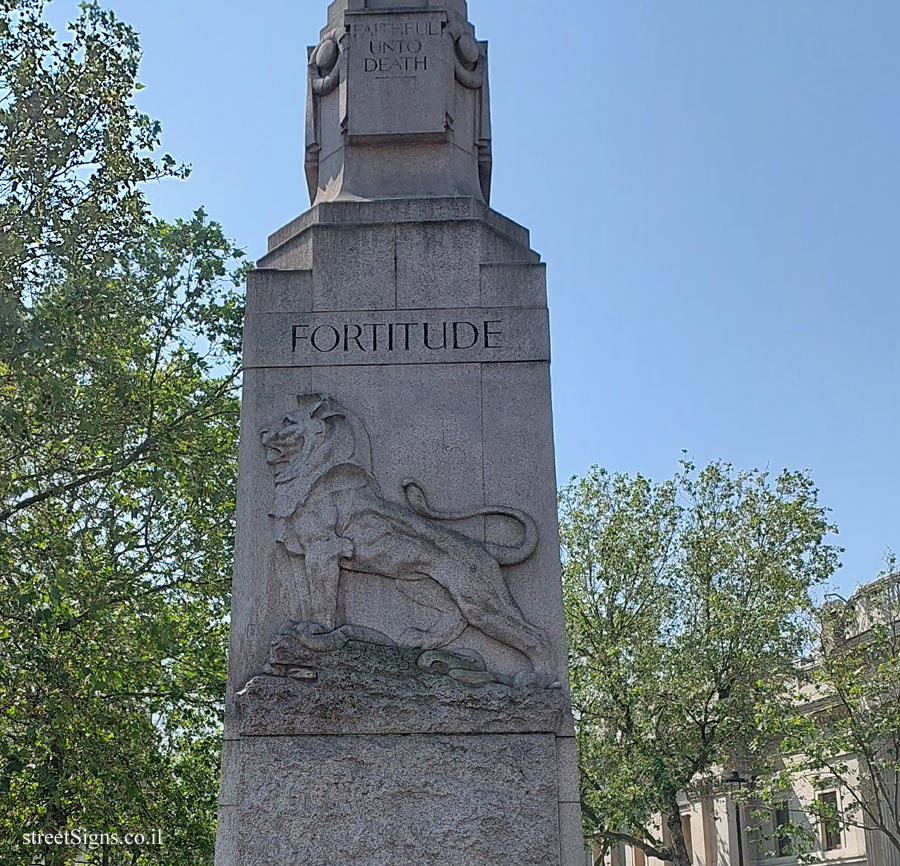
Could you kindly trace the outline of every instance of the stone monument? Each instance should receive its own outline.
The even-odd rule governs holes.
[[[490,209],[491,138],[487,43],[477,40],[463,0],[334,0],[318,45],[308,51],[305,168],[312,209],[270,237],[268,253],[248,279],[240,481],[229,673],[216,866],[500,866],[580,866],[583,861],[576,761],[566,671],[549,375],[549,339],[545,270],[524,229]]]

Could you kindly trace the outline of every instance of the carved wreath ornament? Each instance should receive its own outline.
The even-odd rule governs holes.
[[[309,64],[309,72],[313,93],[317,96],[322,97],[331,93],[338,86],[340,79],[340,68],[339,61],[341,49],[337,40],[332,36],[328,36],[312,51]]]
[[[454,21],[446,28],[454,43],[455,78],[458,82],[469,89],[478,89],[482,87],[484,82],[484,68],[485,62],[482,47],[476,39],[471,25],[462,22]]]
[[[531,557],[539,543],[535,520],[520,510],[504,507],[479,508],[465,513],[447,513],[431,508],[421,487],[413,481],[404,482],[406,502],[402,505],[385,499],[373,474],[370,439],[361,419],[334,399],[319,393],[297,396],[298,407],[259,432],[275,477],[274,523],[276,540],[297,564],[295,571],[304,601],[301,613],[308,632],[322,635],[349,628],[338,620],[338,591],[342,569],[392,579],[409,598],[451,615],[428,630],[410,629],[400,637],[400,644],[428,651],[448,646],[470,625],[499,642],[520,651],[539,670],[551,657],[545,632],[524,618],[507,585],[500,566],[521,563]],[[486,515],[500,515],[518,523],[522,530],[521,540],[514,547],[479,541],[446,527],[446,523]]]

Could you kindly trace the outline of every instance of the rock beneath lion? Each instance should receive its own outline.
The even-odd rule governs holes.
[[[484,670],[484,661],[467,652],[431,651],[423,654],[420,650],[350,640],[338,649],[310,649],[308,634],[288,626],[272,640],[270,658],[261,675],[251,679],[236,697],[243,736],[277,736],[302,734],[429,733],[479,733],[544,732],[571,737],[571,719],[564,691],[524,684],[515,689],[513,677]]]
[[[293,667],[282,665],[273,665],[268,663],[263,667],[262,674],[269,677],[285,677],[297,680],[316,680],[318,676],[318,672],[314,669],[306,667]]]

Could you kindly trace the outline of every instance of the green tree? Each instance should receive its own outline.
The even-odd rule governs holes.
[[[832,528],[811,481],[805,474],[785,472],[773,480],[766,473],[734,471],[728,464],[714,463],[699,472],[687,462],[675,479],[655,486],[641,476],[613,475],[597,469],[563,489],[561,511],[565,598],[570,638],[570,666],[581,762],[583,807],[588,831],[603,851],[622,841],[678,866],[690,866],[680,815],[679,794],[716,779],[739,758],[750,759],[760,750],[759,712],[786,704],[793,692],[794,664],[807,640],[811,590],[834,572],[837,550],[823,539]]]
[[[0,0],[0,865],[20,866],[40,854],[48,866],[82,863],[194,866],[211,862],[230,576],[238,406],[239,252],[200,210],[189,219],[167,223],[151,216],[142,188],[148,181],[187,176],[171,157],[155,158],[161,128],[134,107],[140,51],[135,31],[92,3],[83,4],[66,37],[60,39],[44,19],[45,0]],[[102,846],[80,855],[78,845],[37,850],[24,842],[27,833],[82,829],[121,832],[163,828],[165,849]]]
[[[799,819],[785,824],[780,831],[797,839],[798,851],[805,852],[819,848],[822,841],[808,826],[826,826],[830,821],[838,832],[844,827],[866,828],[900,856],[900,574],[890,573],[897,564],[892,560],[888,572],[881,579],[860,589],[848,602],[830,600],[817,612],[818,640],[815,652],[804,668],[804,677],[795,701],[795,712],[787,716],[774,715],[768,719],[782,759],[776,770],[762,778],[759,792],[762,800],[770,804],[784,798],[784,792],[796,789],[795,779],[808,780],[807,796],[798,799]],[[834,798],[820,796],[820,791],[838,791]]]

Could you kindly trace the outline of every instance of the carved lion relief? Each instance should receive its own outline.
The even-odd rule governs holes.
[[[508,588],[500,566],[525,562],[535,551],[538,541],[537,527],[530,516],[514,508],[497,507],[479,508],[463,514],[441,512],[431,507],[422,488],[412,480],[404,483],[406,503],[400,504],[385,499],[373,474],[370,439],[362,420],[332,398],[318,393],[297,396],[299,407],[259,432],[275,475],[274,524],[276,542],[288,553],[301,589],[303,620],[323,630],[334,630],[351,624],[338,622],[338,593],[342,569],[362,575],[374,575],[393,580],[407,596],[436,609],[450,607],[449,616],[429,630],[410,629],[401,639],[404,645],[429,650],[447,646],[469,626],[525,655],[533,667],[543,667],[550,658],[548,640],[542,630],[525,619]],[[521,540],[514,547],[478,541],[446,525],[473,516],[500,515],[520,524]],[[446,604],[434,597],[438,588]]]

